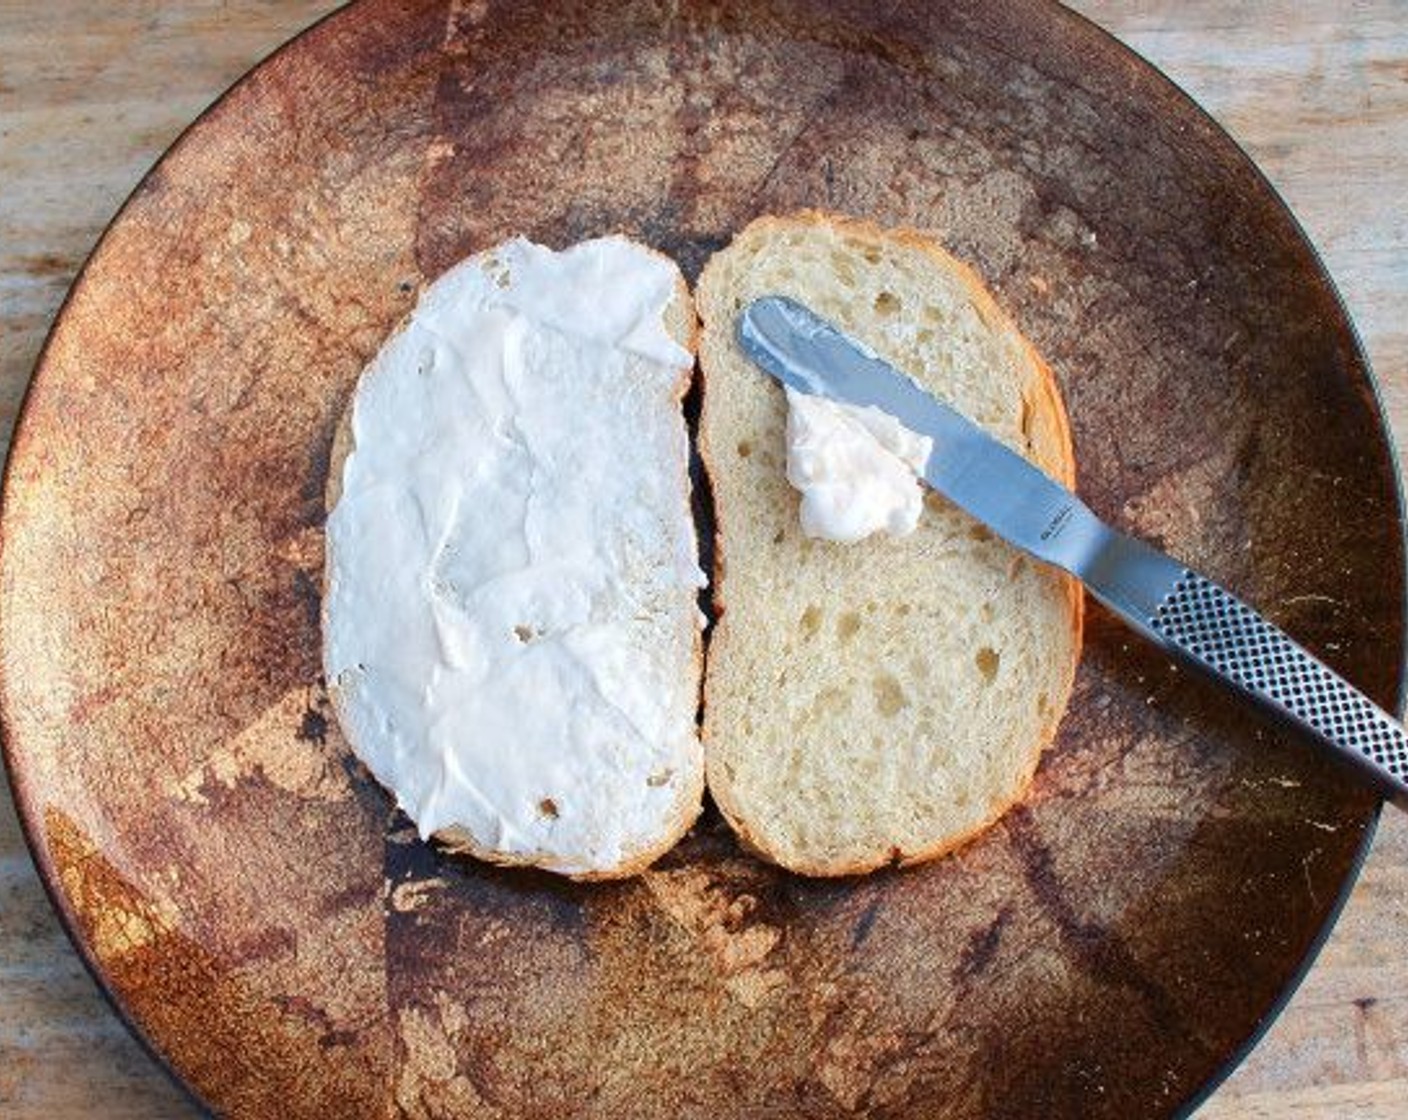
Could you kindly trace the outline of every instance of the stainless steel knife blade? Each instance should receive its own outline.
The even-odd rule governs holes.
[[[740,317],[737,334],[742,350],[769,374],[793,389],[853,405],[878,407],[934,443],[923,481],[1012,544],[1080,579],[1093,595],[1142,635],[1269,709],[1354,764],[1400,805],[1408,808],[1408,736],[1398,722],[1255,611],[1209,579],[1146,544],[1106,525],[1073,493],[827,321],[792,299],[770,296],[752,302]]]

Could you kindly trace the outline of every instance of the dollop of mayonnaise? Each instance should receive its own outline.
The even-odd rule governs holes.
[[[894,417],[876,408],[859,408],[788,388],[786,392],[788,409],[786,432],[786,472],[789,483],[801,493],[800,518],[803,532],[810,537],[851,544],[880,531],[898,537],[913,533],[923,510],[923,495],[919,479],[932,452],[932,439],[910,431]]]
[[[678,386],[692,357],[671,338],[662,321],[679,279],[673,265],[623,238],[605,238],[557,253],[520,239],[453,268],[426,290],[411,317],[370,364],[353,398],[353,450],[343,464],[341,495],[328,518],[324,666],[352,747],[418,826],[422,838],[451,827],[465,829],[478,849],[525,857],[571,874],[609,868],[659,837],[680,814],[685,786],[697,791],[703,760],[696,730],[698,614],[693,591],[704,584],[684,484],[688,437],[678,411]]]

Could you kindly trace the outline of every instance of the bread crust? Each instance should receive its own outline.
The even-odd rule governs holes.
[[[677,844],[694,823],[702,809],[705,778],[702,766],[691,783],[682,788],[668,826],[652,844],[630,853],[615,867],[584,872],[564,869],[553,855],[545,852],[507,853],[478,843],[468,831],[456,825],[437,830],[431,838],[448,851],[467,855],[484,862],[506,867],[533,867],[559,874],[576,881],[603,881],[627,878],[639,874]],[[691,294],[683,275],[677,277],[674,296],[664,312],[668,334],[691,355],[691,363],[681,367],[671,399],[678,408],[692,386],[701,327]],[[341,496],[343,468],[355,445],[353,421],[357,392],[354,387],[334,429],[324,494],[325,514],[330,514]],[[337,722],[355,752],[350,720],[345,717],[342,693],[335,681],[328,680],[325,685]],[[696,687],[696,708],[703,688],[703,635],[695,627],[692,656]],[[325,640],[328,632],[328,570],[324,565],[320,628]],[[687,451],[683,460],[677,464],[681,490],[687,501],[691,486]],[[634,246],[677,267],[669,257],[651,247],[628,238]],[[413,311],[399,321],[382,346],[409,325]],[[494,248],[471,255],[470,260],[493,256]],[[697,554],[697,528],[691,528]]]
[[[927,255],[941,269],[958,278],[985,323],[1019,345],[1035,375],[1023,389],[1023,403],[1029,411],[1029,448],[1037,465],[1068,488],[1075,487],[1075,455],[1070,424],[1054,373],[988,290],[975,270],[943,248],[931,234],[907,226],[888,230],[873,222],[815,209],[805,209],[791,214],[760,216],[736,235],[734,240],[780,232],[797,227],[820,227],[881,248],[896,242]],[[1029,746],[1020,778],[1011,797],[993,804],[983,818],[971,828],[939,837],[934,843],[908,852],[897,846],[866,859],[840,861],[781,855],[752,832],[734,795],[732,783],[720,780],[713,771],[716,760],[708,702],[709,656],[706,651],[703,733],[707,785],[716,803],[742,843],[751,853],[810,877],[843,877],[868,873],[887,866],[911,867],[950,853],[978,837],[1027,796],[1041,758],[1053,741],[1072,689],[1082,646],[1085,606],[1084,590],[1077,579],[1053,569],[1067,605],[1071,653],[1061,675],[1059,697],[1053,698],[1049,717]],[[701,353],[699,362],[704,414],[697,442],[706,473],[712,480],[723,467],[709,441],[710,372]],[[727,625],[726,586],[727,543],[716,525],[713,580],[716,636]],[[727,247],[707,261],[696,288],[698,294],[706,291]],[[704,327],[708,329],[706,300],[696,304]]]

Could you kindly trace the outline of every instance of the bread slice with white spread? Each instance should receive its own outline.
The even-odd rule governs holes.
[[[700,585],[681,399],[691,379],[696,321],[685,283],[673,262],[625,238],[610,236],[555,252],[519,239],[469,258],[427,287],[410,317],[369,364],[354,393],[331,462],[323,624],[325,673],[336,713],[352,748],[425,835],[493,862],[536,866],[578,878],[620,877],[640,870],[684,834],[701,807],[704,763],[696,725],[700,680]]]
[[[930,493],[909,535],[876,534],[850,544],[810,538],[801,531],[798,494],[788,482],[788,406],[783,390],[742,355],[734,334],[741,309],[761,295],[789,295],[829,319],[1065,484],[1073,483],[1073,458],[1066,418],[1052,375],[972,272],[923,235],[810,213],[755,221],[709,261],[696,291],[704,395],[699,446],[710,477],[717,521],[714,603],[720,616],[710,640],[705,685],[704,731],[709,789],[746,844],[778,864],[811,875],[840,875],[933,858],[981,831],[1023,794],[1067,702],[1080,645],[1082,597],[1074,581],[1027,559],[952,505]],[[794,417],[793,475],[808,473],[796,436],[817,435],[815,417]],[[904,513],[898,506],[881,511],[874,528]],[[843,516],[839,536],[860,532]]]

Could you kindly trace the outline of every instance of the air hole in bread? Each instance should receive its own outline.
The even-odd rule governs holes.
[[[984,646],[978,650],[975,656],[975,663],[985,683],[991,683],[996,677],[1000,662],[1000,654],[990,647]]]
[[[513,627],[513,632],[515,637],[520,643],[527,644],[541,635],[533,626],[526,624],[518,624]]]
[[[1038,694],[1037,701],[1037,710],[1040,715],[1045,716],[1050,712],[1050,700],[1046,692],[1043,691]]]
[[[846,690],[838,686],[831,686],[823,689],[816,694],[808,707],[805,719],[816,722],[824,722],[828,719],[837,717],[850,710],[852,702],[851,696]]]
[[[822,623],[823,613],[820,607],[815,605],[809,605],[803,612],[799,621],[799,625],[803,633],[810,636],[818,632]]]
[[[885,317],[895,315],[901,310],[902,304],[900,298],[888,291],[882,291],[875,296],[873,307],[876,314]]]
[[[781,529],[777,530],[772,539],[772,544],[781,544],[785,538],[785,530]]]
[[[538,804],[537,809],[540,815],[549,819],[556,819],[560,816],[558,805],[552,798],[544,798]]]
[[[986,543],[994,539],[994,535],[991,530],[981,523],[976,523],[971,525],[968,531],[968,536],[975,541]]]
[[[838,637],[842,642],[848,641],[857,633],[861,626],[861,618],[854,612],[847,612],[838,619],[836,628]]]
[[[907,603],[900,603],[895,607],[896,614],[902,617],[909,615],[911,612],[911,606]]]
[[[742,440],[737,445],[737,453],[740,458],[748,458],[752,453],[752,444],[746,440]]]
[[[668,768],[652,774],[647,778],[647,785],[652,788],[658,788],[667,784],[673,776],[673,770]]]
[[[484,266],[485,271],[493,276],[493,280],[497,288],[506,289],[511,285],[511,270],[496,257],[490,256],[485,259]]]
[[[894,717],[910,703],[899,681],[892,675],[887,673],[876,676],[872,681],[872,689],[877,711],[886,718]]]

